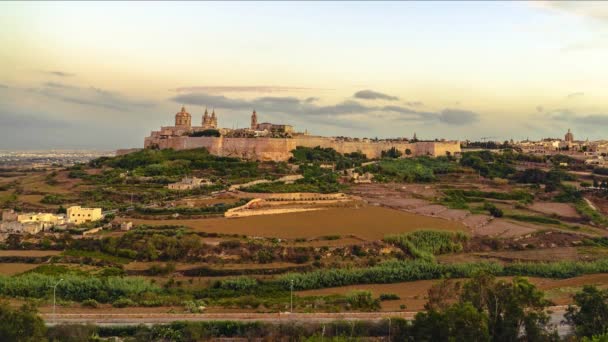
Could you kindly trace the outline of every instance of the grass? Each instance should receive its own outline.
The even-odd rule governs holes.
[[[455,252],[462,250],[462,241],[466,241],[467,237],[464,233],[455,233],[442,231],[423,230],[410,233],[385,236],[384,241],[395,244],[415,258],[430,261],[434,261],[434,255]]]
[[[608,226],[608,218],[592,208],[591,208],[587,202],[583,200],[580,200],[575,203],[575,208],[579,214],[588,220],[595,224],[602,226]]]
[[[560,220],[552,218],[550,218],[542,216],[526,215],[518,214],[508,214],[510,215],[505,215],[505,218],[509,218],[515,220],[523,222],[537,223],[542,224],[549,224],[560,225],[562,224]]]

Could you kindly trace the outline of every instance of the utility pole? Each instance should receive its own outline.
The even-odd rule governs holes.
[[[62,277],[53,287],[53,318],[55,325],[56,323],[56,289],[60,282],[64,280]]]

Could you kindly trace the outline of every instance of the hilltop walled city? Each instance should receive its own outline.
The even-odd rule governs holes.
[[[214,110],[210,116],[206,109],[203,115],[201,126],[192,126],[192,117],[183,106],[180,111],[175,114],[175,126],[163,126],[159,131],[153,131],[145,140],[144,147],[164,149],[169,148],[179,150],[205,147],[210,153],[220,156],[229,156],[262,161],[286,161],[291,157],[291,153],[297,146],[331,148],[340,153],[346,153],[361,152],[369,158],[379,158],[382,152],[394,148],[401,151],[408,151],[410,156],[443,156],[460,152],[460,141],[420,141],[404,139],[376,140],[364,138],[332,137],[313,136],[305,132],[296,132],[291,125],[267,123],[258,123],[258,115],[255,110],[251,115],[251,127],[239,129],[217,128],[217,116]]]

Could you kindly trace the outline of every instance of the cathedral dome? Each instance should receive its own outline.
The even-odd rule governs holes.
[[[190,126],[191,120],[191,115],[186,111],[185,106],[182,106],[181,111],[175,114],[175,125],[178,126]]]

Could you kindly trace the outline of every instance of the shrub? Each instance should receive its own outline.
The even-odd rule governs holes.
[[[117,308],[121,308],[133,306],[136,306],[136,303],[132,300],[128,298],[120,298],[118,299],[112,303],[112,306]]]
[[[346,296],[347,303],[350,304],[352,309],[361,310],[366,310],[375,311],[379,309],[380,305],[379,300],[373,299],[371,291],[357,290],[349,293]]]
[[[87,299],[83,301],[82,301],[81,305],[82,307],[93,308],[97,308],[99,303],[94,299]]]
[[[379,299],[382,301],[395,300],[399,300],[400,298],[397,294],[389,293],[382,293],[381,295],[380,293]]]
[[[238,291],[246,291],[256,287],[258,283],[256,279],[251,278],[247,277],[238,277],[236,278],[226,279],[218,282],[218,287],[224,289]]]
[[[415,258],[431,261],[434,260],[433,255],[462,251],[462,242],[467,240],[466,234],[458,233],[424,230],[409,233],[385,236],[384,241],[395,244]]]

